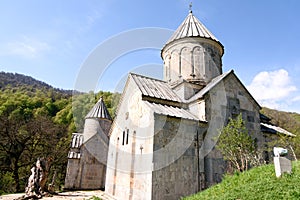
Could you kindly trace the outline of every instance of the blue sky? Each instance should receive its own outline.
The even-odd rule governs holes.
[[[151,27],[156,27],[168,29],[163,31],[165,35],[160,38],[161,40],[167,38],[169,32],[176,29],[188,14],[189,0],[172,0],[154,1],[138,0],[124,1],[118,0],[103,1],[97,0],[75,1],[67,0],[62,1],[54,0],[31,0],[23,1],[7,0],[1,1],[0,12],[0,23],[1,27],[0,36],[0,71],[21,73],[43,81],[58,88],[73,89],[87,60],[98,47],[129,31]],[[282,110],[300,112],[300,53],[299,49],[300,43],[299,37],[300,33],[299,13],[300,1],[296,0],[253,0],[249,1],[233,0],[193,0],[193,13],[220,41],[225,46],[225,53],[223,57],[223,66],[224,72],[234,69],[236,74],[251,92],[261,105]],[[107,66],[98,66],[106,69],[98,78],[98,82],[90,90],[108,90],[112,91],[121,90],[119,85],[130,70],[159,77],[162,64],[160,57],[160,49],[157,45],[153,48],[146,48],[129,52],[118,56]],[[128,42],[136,42],[131,40],[119,43],[121,47]],[[115,49],[107,48],[107,53],[115,51]]]

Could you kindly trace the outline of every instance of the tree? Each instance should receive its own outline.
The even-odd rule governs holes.
[[[296,137],[286,137],[283,135],[278,134],[279,138],[275,141],[270,144],[270,146],[280,145],[281,146],[286,148],[290,150],[294,159],[297,160],[300,156],[300,144],[299,146],[300,140],[300,114],[293,112],[289,112],[279,111],[267,108],[263,108],[262,111],[263,114],[271,118],[271,123],[277,126],[281,127],[290,132],[296,135]]]
[[[255,142],[248,133],[248,131],[245,126],[245,124],[242,118],[241,114],[235,119],[230,119],[228,125],[223,128],[220,132],[220,135],[218,139],[217,147],[223,155],[225,160],[229,161],[229,162],[233,168],[241,172],[247,170],[251,162],[251,158],[255,157],[256,152],[255,147]]]
[[[83,130],[84,119],[87,114],[101,96],[106,100],[106,104],[110,112],[114,112],[120,96],[118,93],[115,98],[113,93],[100,91],[95,99],[95,93],[80,93],[72,97],[57,90],[40,89],[31,90],[31,86],[20,88],[5,86],[5,88],[0,88],[0,151],[0,194],[5,193],[20,192],[24,191],[25,185],[30,175],[30,171],[37,158],[51,159],[51,163],[49,167],[48,181],[52,178],[54,183],[57,187],[63,185],[66,171],[67,159],[71,138],[72,132]]]
[[[23,191],[31,166],[39,157],[52,158],[54,167],[57,168],[66,165],[67,159],[66,155],[68,151],[70,138],[69,137],[66,130],[66,126],[55,124],[52,120],[51,112],[40,112],[44,106],[46,109],[49,105],[48,101],[42,101],[46,98],[35,98],[19,92],[11,93],[12,92],[5,93],[5,92],[0,95],[0,146],[0,179],[5,179],[4,183],[6,182],[10,184],[10,190],[7,190],[7,186],[0,184],[0,191],[6,192],[10,191],[19,192]],[[14,181],[8,181],[12,179]]]

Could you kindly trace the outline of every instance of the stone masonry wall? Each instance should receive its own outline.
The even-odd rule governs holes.
[[[89,151],[85,148],[83,146],[82,151],[82,158],[80,164],[81,165],[79,170],[81,175],[77,181],[80,183],[78,184],[80,189],[103,189],[105,186],[105,179],[106,165],[105,165],[95,158],[95,156],[91,155]]]
[[[182,78],[186,80],[201,80],[207,83],[213,78],[221,74],[222,72],[222,59],[221,59],[223,51],[220,45],[216,42],[212,40],[208,40],[204,38],[185,38],[175,42],[164,47],[162,51],[162,55],[164,62],[164,80],[169,82],[173,82],[178,80]]]
[[[77,179],[79,174],[78,173],[79,169],[79,165],[80,159],[68,159],[67,171],[66,173],[65,186],[63,186],[67,189],[74,189],[79,187],[77,183]]]
[[[197,138],[198,122],[163,116],[156,115],[155,120],[154,150],[153,161],[154,168],[152,174],[152,199],[156,200],[165,199],[163,200],[175,199],[195,193],[200,190],[199,169],[198,148],[196,138]],[[203,134],[199,130],[199,135]]]
[[[217,135],[218,129],[221,130],[221,128],[227,124],[230,117],[233,118],[242,113],[243,118],[246,122],[246,126],[252,138],[256,140],[259,147],[262,146],[265,140],[263,136],[260,131],[259,110],[259,106],[253,100],[245,89],[238,80],[233,74],[229,74],[224,80],[212,89],[210,91],[205,97],[206,111],[206,117],[209,122],[209,126],[208,130],[207,135]],[[209,146],[207,154],[204,161],[205,165],[205,171],[207,186],[210,186],[217,183],[221,181],[222,176],[226,170],[226,164],[223,159],[221,153],[211,145],[205,145]],[[219,122],[219,128],[210,128],[215,125],[215,121]]]
[[[109,145],[108,160],[105,191],[116,199],[128,200],[135,199],[151,200],[151,186],[152,176],[151,172],[152,166],[153,138],[153,112],[143,103],[141,93],[132,79],[129,79],[126,86],[121,99],[117,115],[112,126]]]

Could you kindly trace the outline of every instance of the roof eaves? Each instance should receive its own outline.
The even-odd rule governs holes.
[[[156,114],[168,116],[179,118],[196,121],[202,122],[206,122],[199,119],[199,118],[188,111],[182,108],[170,106],[168,105],[157,104],[152,102],[144,101],[147,106]]]
[[[280,127],[269,124],[264,123],[260,123],[261,125],[266,127],[270,129],[272,129],[278,133],[279,133],[283,134],[287,136],[296,137],[296,135],[291,133],[288,131]]]
[[[130,74],[132,78],[135,82],[137,86],[140,90],[142,92],[143,96],[147,96],[160,99],[177,102],[181,103],[181,99],[178,96],[174,91],[172,91],[171,87],[167,86],[167,83],[164,81],[149,77],[132,73],[130,73]]]

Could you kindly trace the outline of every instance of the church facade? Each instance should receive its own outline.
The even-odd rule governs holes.
[[[224,48],[221,42],[190,12],[161,50],[161,54],[164,64],[164,79],[160,80],[132,73],[129,75],[119,103],[115,118],[113,122],[101,98],[85,118],[85,125],[83,133],[74,133],[70,150],[65,185],[65,189],[100,189],[105,187],[105,192],[116,199],[147,199],[151,200],[170,199],[175,199],[195,193],[221,181],[223,175],[226,170],[226,165],[220,152],[215,147],[220,130],[226,125],[229,119],[241,114],[248,130],[258,147],[264,146],[267,139],[265,134],[278,132],[270,126],[267,118],[262,122],[261,107],[248,91],[236,75],[233,70],[223,73],[222,64],[222,57],[224,53]]]
[[[107,166],[105,190],[109,194],[118,199],[178,199],[183,196],[190,195],[221,181],[221,178],[225,171],[225,164],[221,154],[214,148],[219,131],[228,121],[229,117],[234,117],[241,113],[252,136],[259,142],[263,142],[264,138],[260,130],[260,116],[259,112],[261,108],[232,70],[223,74],[222,67],[222,57],[224,53],[224,47],[208,29],[190,12],[186,18],[161,50],[161,54],[164,64],[164,80],[159,80],[131,73],[128,78],[119,106],[117,115],[111,127]]]

